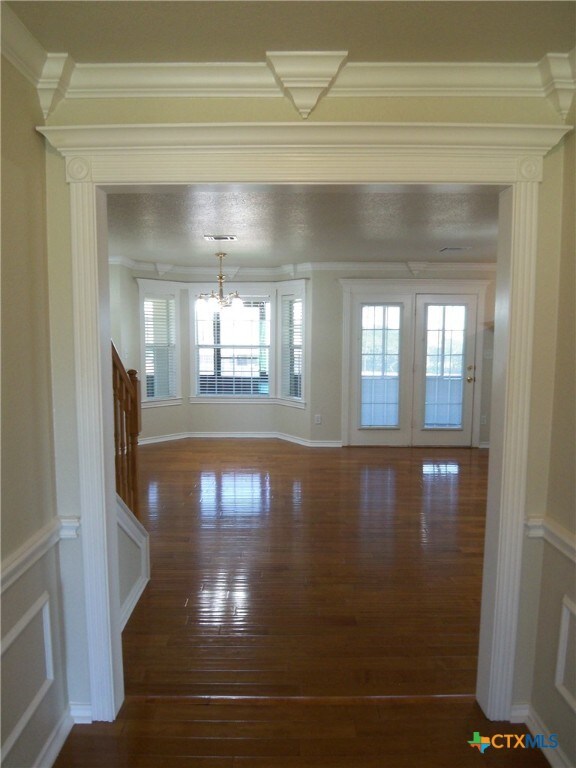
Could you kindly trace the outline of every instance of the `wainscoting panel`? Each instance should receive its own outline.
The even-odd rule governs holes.
[[[121,620],[121,626],[123,630],[150,577],[150,562],[148,533],[118,495],[117,500],[117,514],[119,539],[118,543],[119,561]]]
[[[562,610],[555,681],[556,687],[572,709],[576,714],[576,604],[565,595],[562,604]]]
[[[44,592],[42,596],[28,609],[2,642],[2,699],[10,702],[10,707],[6,709],[2,719],[2,752],[7,753],[24,730],[53,683],[53,664],[48,592]]]
[[[3,563],[2,574],[3,578],[2,595],[3,635],[1,645],[3,715],[1,727],[2,751],[2,767],[7,768],[39,767],[44,768],[52,764],[72,726],[72,719],[69,713],[63,667],[58,555],[59,521],[54,520],[31,538]]]

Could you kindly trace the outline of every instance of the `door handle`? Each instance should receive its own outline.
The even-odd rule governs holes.
[[[474,382],[475,381],[475,377],[471,376],[468,376],[466,379],[467,382],[470,383]]]

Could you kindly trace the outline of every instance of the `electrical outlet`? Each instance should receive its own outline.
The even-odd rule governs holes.
[[[317,426],[318,425],[322,423],[322,417],[320,414],[316,414],[314,417],[314,422]]]

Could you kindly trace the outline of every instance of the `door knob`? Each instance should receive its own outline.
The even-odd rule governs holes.
[[[475,381],[475,377],[471,376],[468,376],[466,379],[468,383]]]

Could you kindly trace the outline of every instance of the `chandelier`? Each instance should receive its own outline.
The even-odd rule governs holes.
[[[209,293],[203,293],[198,296],[198,300],[206,302],[208,308],[215,312],[217,312],[224,308],[230,307],[234,309],[242,309],[243,303],[238,292],[236,291],[224,295],[224,286],[225,276],[222,270],[222,262],[227,253],[219,252],[215,254],[219,261],[219,272],[217,276],[218,287],[217,291],[213,290]]]

